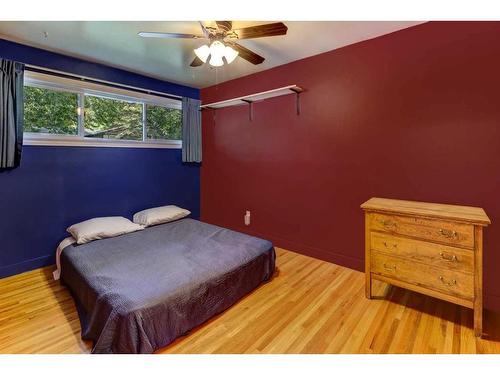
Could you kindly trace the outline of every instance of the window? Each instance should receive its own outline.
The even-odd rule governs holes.
[[[57,77],[39,73],[27,72],[25,79],[25,139],[27,144],[45,144],[106,146],[121,147],[181,147],[182,121],[182,113],[180,100],[130,91],[83,81]]]
[[[84,121],[85,137],[121,139],[132,140],[143,140],[143,130],[142,117],[143,105],[136,102],[125,101],[89,95],[85,95],[85,112]]]
[[[182,114],[181,110],[153,105],[146,105],[146,109],[147,139],[167,139],[180,140],[182,135]]]
[[[24,113],[24,123],[25,131],[35,133],[78,135],[78,95],[74,93],[55,91],[37,87],[26,86],[24,92],[24,100],[25,104]]]

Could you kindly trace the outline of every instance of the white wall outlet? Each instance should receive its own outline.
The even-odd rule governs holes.
[[[244,222],[246,226],[249,226],[251,222],[251,215],[250,211],[247,210],[244,216]]]

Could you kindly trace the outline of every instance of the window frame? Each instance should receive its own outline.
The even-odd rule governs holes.
[[[73,93],[78,95],[78,130],[76,135],[69,135],[44,133],[24,132],[23,139],[23,145],[62,146],[112,147],[159,148],[182,148],[182,140],[147,139],[146,104],[182,110],[182,101],[173,99],[94,83],[83,80],[70,79],[36,72],[25,71],[24,85],[56,91]],[[142,105],[142,140],[132,140],[92,138],[84,136],[85,126],[85,116],[84,111],[85,95],[89,95],[112,99],[138,103]]]

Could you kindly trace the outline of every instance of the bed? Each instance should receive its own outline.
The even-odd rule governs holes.
[[[61,254],[61,280],[70,290],[75,300],[82,329],[82,338],[93,341],[92,353],[150,353],[165,346],[207,320],[226,309],[272,276],[275,268],[275,252],[272,244],[268,241],[187,218],[173,222],[150,227],[140,231],[81,245],[72,244],[65,247]]]

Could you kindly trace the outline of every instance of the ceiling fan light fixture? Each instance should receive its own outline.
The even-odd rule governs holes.
[[[238,56],[239,52],[235,50],[229,46],[225,46],[224,56],[228,64],[232,63],[237,56]]]
[[[213,66],[222,66],[224,63],[222,59],[225,53],[225,48],[224,44],[220,41],[216,40],[211,44],[210,49],[210,55],[211,57],[209,63]]]
[[[211,50],[209,46],[207,45],[202,45],[202,46],[194,50],[195,53],[198,58],[204,62],[205,64],[211,52]]]
[[[217,55],[215,56],[212,54],[210,58],[209,63],[211,66],[218,67],[223,66],[224,64],[222,57],[222,56]]]
[[[207,63],[213,66],[221,66],[232,63],[238,56],[252,64],[257,65],[263,63],[265,58],[239,44],[234,40],[251,39],[282,35],[286,35],[288,28],[283,22],[277,22],[246,27],[237,29],[233,29],[232,21],[215,21],[215,25],[207,26],[198,20],[202,33],[196,34],[176,33],[152,31],[138,32],[139,36],[147,38],[166,38],[189,39],[202,39],[209,40],[208,44],[199,47],[194,50],[196,56],[189,66],[193,67],[197,67]]]

